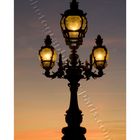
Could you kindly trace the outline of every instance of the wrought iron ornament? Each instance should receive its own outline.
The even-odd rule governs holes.
[[[77,81],[75,82],[79,82],[82,78],[83,79],[89,80],[91,77],[95,79],[99,77],[103,76],[103,69],[105,66],[97,71],[99,72],[97,74],[96,70],[92,72],[93,66],[95,63],[93,61],[92,54],[90,54],[89,61],[85,61],[85,63],[81,62],[80,58],[79,60],[79,55],[78,55],[76,50],[72,49],[72,50],[71,54],[70,54],[68,59],[64,62],[62,60],[62,56],[60,53],[59,55],[58,70],[55,72],[51,72],[49,68],[44,67],[45,71],[46,69],[45,73],[46,77],[52,78],[53,79],[55,78],[66,79],[70,82]],[[100,43],[101,46],[99,46],[105,48],[105,46],[102,46],[102,45],[103,44],[98,42],[104,41],[103,40],[99,34],[96,40],[96,42],[97,46],[96,45],[93,49],[93,52],[99,45]],[[49,39],[48,42],[52,42],[51,41],[50,35],[49,37],[48,35],[46,39]],[[39,56],[42,49],[49,46],[43,46],[39,52]],[[49,48],[51,48],[53,50],[51,45],[50,43]],[[106,66],[106,62],[104,62],[105,64]],[[99,43],[98,45],[97,43]]]

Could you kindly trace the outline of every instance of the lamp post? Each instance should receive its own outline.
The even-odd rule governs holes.
[[[70,4],[70,9],[65,11],[60,21],[60,24],[63,35],[65,39],[66,45],[68,45],[71,50],[71,54],[70,54],[68,59],[64,62],[62,60],[62,56],[60,53],[59,55],[58,70],[55,72],[51,72],[51,70],[55,64],[55,63],[57,56],[56,52],[52,45],[52,41],[49,35],[48,34],[44,42],[45,44],[39,51],[39,56],[43,69],[45,69],[45,76],[52,79],[56,78],[65,79],[69,81],[68,85],[70,89],[70,104],[68,109],[66,112],[65,119],[68,126],[63,128],[62,131],[63,135],[62,140],[86,140],[85,136],[83,135],[87,132],[85,128],[80,126],[82,122],[82,112],[79,108],[78,103],[78,99],[77,95],[78,87],[80,86],[79,82],[82,78],[83,79],[89,80],[91,77],[95,79],[103,76],[103,70],[107,65],[108,52],[105,46],[101,45],[103,44],[103,40],[99,34],[95,42],[97,44],[94,46],[92,51],[89,57],[89,62],[82,63],[77,52],[77,50],[82,43],[86,33],[88,28],[86,15],[81,9],[80,11],[78,7],[78,3],[76,0],[72,0]],[[98,70],[98,72],[94,71],[93,72],[93,67]]]

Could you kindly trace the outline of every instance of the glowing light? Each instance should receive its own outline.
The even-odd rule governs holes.
[[[42,67],[45,68],[52,68],[54,65],[57,58],[57,55],[55,50],[50,48],[43,48],[40,52],[39,57],[42,62]]]
[[[43,59],[47,60],[51,60],[51,58],[52,54],[50,53],[48,53],[44,55],[43,58]]]
[[[77,32],[69,32],[70,39],[71,38],[78,38],[79,33]]]
[[[106,56],[106,52],[104,48],[98,48],[94,50],[93,57],[95,57],[96,61],[101,61],[107,58],[104,57]]]
[[[100,53],[99,52],[96,56],[96,60],[104,60],[104,56]]]
[[[68,16],[66,19],[66,26],[68,29],[69,30],[75,31],[80,29],[82,24],[82,20],[80,16]]]

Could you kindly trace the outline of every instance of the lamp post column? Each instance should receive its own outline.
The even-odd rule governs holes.
[[[86,133],[86,129],[84,127],[80,127],[80,125],[82,121],[82,113],[78,106],[78,101],[77,94],[78,88],[80,84],[76,83],[69,83],[68,85],[70,88],[71,96],[70,100],[70,104],[69,108],[66,112],[66,114],[65,118],[66,122],[68,125],[68,126],[62,129],[62,133],[65,135],[62,137],[62,140],[86,140],[85,136],[83,135]]]
[[[69,85],[70,91],[70,103],[69,108],[66,112],[66,114],[65,119],[68,126],[62,129],[62,133],[65,135],[62,138],[62,140],[86,140],[85,136],[83,135],[86,133],[86,129],[84,127],[80,127],[80,125],[82,122],[82,112],[79,108],[78,103],[78,96],[77,98],[78,87],[81,85],[77,82],[79,82],[81,78],[81,73],[82,73],[81,69],[77,66],[78,62],[77,61],[79,57],[76,53],[77,52],[73,50],[71,55],[70,56],[70,60],[71,60],[70,64],[71,64],[66,71],[67,75],[66,77],[69,82],[68,87]]]

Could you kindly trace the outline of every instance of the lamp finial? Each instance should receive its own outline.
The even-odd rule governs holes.
[[[70,3],[70,8],[73,9],[78,9],[78,4],[80,3],[75,0],[71,0],[73,1]]]
[[[102,46],[103,40],[101,37],[101,35],[98,35],[96,41],[97,46]]]
[[[51,35],[47,35],[44,41],[44,42],[46,46],[50,46],[52,44],[52,40],[50,36]]]

